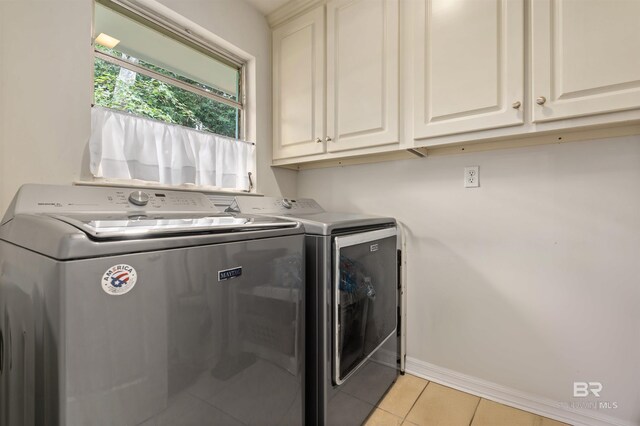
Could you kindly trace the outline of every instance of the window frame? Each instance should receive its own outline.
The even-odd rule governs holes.
[[[237,139],[246,141],[247,129],[247,117],[246,74],[247,62],[234,54],[202,38],[195,36],[193,32],[166,18],[159,15],[151,10],[126,0],[94,0],[94,4],[98,3],[165,35],[176,41],[196,50],[238,70],[239,78],[237,101],[232,100],[171,77],[97,50],[95,46],[95,25],[92,25],[92,45],[94,61],[97,58],[129,70],[180,88],[190,92],[236,108],[238,112],[238,134]],[[95,99],[95,87],[92,76],[92,99]],[[92,16],[95,20],[95,11]]]

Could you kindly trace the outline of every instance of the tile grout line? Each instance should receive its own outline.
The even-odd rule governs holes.
[[[415,407],[417,403],[420,398],[424,393],[427,388],[432,382],[427,380],[427,382],[422,390],[421,390],[411,406],[405,415],[401,417],[389,411],[382,408],[378,405],[376,405],[376,408],[391,415],[396,418],[400,419],[402,424],[409,421],[407,419],[409,415]],[[528,414],[534,416],[535,422],[530,426],[542,426],[544,421],[545,417],[534,413],[529,412],[525,410],[515,408],[501,403],[497,403],[497,404],[505,407],[514,409]],[[485,398],[478,397],[478,401],[475,408],[472,416],[469,422],[468,426],[472,426],[478,411],[479,406],[483,400],[494,402]],[[476,396],[467,392],[461,391],[457,391],[467,395]]]
[[[427,388],[431,382],[432,381],[427,381],[427,383],[420,393],[419,392],[418,396],[412,405],[403,418],[402,421],[404,423],[409,414],[415,406],[417,403],[417,402],[421,396]]]
[[[476,414],[479,406],[483,398],[479,398],[479,400],[474,410],[473,416],[472,417],[469,423],[469,426],[471,426],[475,417]]]
[[[428,382],[424,385],[426,386],[421,390],[416,399],[410,408],[404,416],[399,416],[391,412],[380,407],[379,405],[382,400],[377,403],[379,404],[376,404],[375,408],[390,414],[396,417],[401,419],[401,420],[403,424],[406,419],[406,418],[413,408],[424,391],[431,381],[429,381],[425,379],[422,379]],[[416,377],[418,376],[413,376]],[[395,387],[395,382],[394,385]]]

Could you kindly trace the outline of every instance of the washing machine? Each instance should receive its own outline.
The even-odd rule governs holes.
[[[298,222],[261,216],[235,215],[218,211],[205,195],[193,192],[98,187],[26,185],[19,190],[0,225],[0,425],[278,425],[303,423],[305,301],[303,267],[304,233]]]
[[[298,220],[305,228],[305,244],[307,306],[306,379],[305,395],[306,407],[306,425],[361,425],[395,381],[399,372],[399,296],[397,227],[394,218],[327,212],[313,199],[288,199],[243,196],[235,198],[227,210],[238,212]]]

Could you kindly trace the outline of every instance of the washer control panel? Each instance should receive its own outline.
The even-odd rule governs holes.
[[[197,192],[170,191],[153,189],[141,189],[114,187],[79,186],[35,185],[25,185],[21,190],[16,200],[15,213],[84,213],[97,212],[104,213],[127,212],[167,212],[184,213],[188,212],[203,213],[217,213],[221,211],[205,195]]]
[[[293,205],[292,201],[289,200],[285,198],[283,198],[280,202],[282,206],[283,207],[287,209],[292,209]],[[295,199],[293,202],[295,203]]]
[[[285,215],[294,215],[320,213],[325,211],[314,199],[294,199],[270,197],[238,196],[232,205],[232,209],[245,214],[262,214]]]
[[[133,204],[139,206],[144,206],[148,204],[150,198],[148,194],[142,191],[138,190],[139,191],[134,191],[129,194],[128,201]]]

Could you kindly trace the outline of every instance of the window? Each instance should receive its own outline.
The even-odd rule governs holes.
[[[155,23],[135,14],[113,2],[102,2],[95,5],[95,22],[94,103],[100,106],[128,112],[133,114],[239,139],[243,138],[242,66],[240,62],[220,55],[175,34]]]
[[[255,145],[244,140],[245,105],[244,100],[244,61],[223,50],[128,0],[96,0],[94,22],[94,107],[91,114],[90,169],[95,178],[118,183],[185,187],[216,190],[251,191],[253,184],[252,175],[255,171]]]

